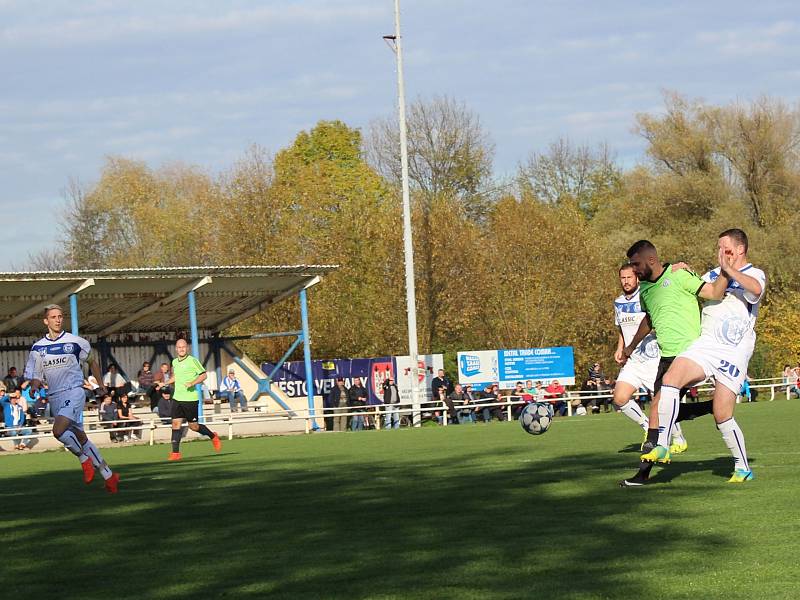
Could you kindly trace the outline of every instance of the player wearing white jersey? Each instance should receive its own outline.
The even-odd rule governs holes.
[[[613,402],[623,414],[636,423],[646,432],[649,426],[649,420],[633,397],[640,388],[645,388],[653,397],[658,391],[657,375],[661,355],[655,332],[650,332],[644,337],[624,364],[617,378],[614,390]],[[623,293],[614,300],[615,324],[618,329],[618,341],[614,359],[618,362],[622,362],[622,351],[630,344],[639,328],[641,322],[646,316],[639,297],[639,280],[632,266],[626,263],[619,270],[619,279]],[[685,451],[688,446],[679,426],[676,423],[671,450],[676,454]]]
[[[689,348],[678,356],[664,377],[661,401],[674,402],[680,388],[703,380],[707,377],[714,377],[716,382],[713,400],[713,414],[724,441],[734,457],[734,473],[729,482],[739,483],[754,479],[746,454],[744,435],[733,416],[736,398],[746,376],[748,364],[754,350],[755,336],[754,326],[766,286],[766,277],[763,271],[752,266],[747,260],[748,240],[745,232],[739,229],[729,229],[720,234],[718,242],[720,267],[706,274],[703,279],[712,283],[723,272],[729,281],[723,299],[706,302],[702,312],[701,335]],[[659,447],[667,441],[660,437]]]
[[[97,448],[88,438],[83,430],[80,420],[85,400],[83,385],[84,378],[81,363],[86,361],[98,382],[102,381],[99,367],[91,355],[90,345],[85,339],[63,331],[63,311],[58,305],[52,304],[44,309],[44,323],[48,329],[47,334],[33,345],[25,369],[25,378],[31,380],[31,388],[38,389],[45,381],[48,385],[48,399],[54,419],[52,433],[68,450],[78,457],[83,470],[85,483],[89,484],[94,479],[95,467],[99,469],[105,481],[105,488],[110,493],[117,493],[119,476],[110,469]],[[100,392],[105,391],[101,385]]]

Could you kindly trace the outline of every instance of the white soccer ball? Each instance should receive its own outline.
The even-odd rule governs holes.
[[[545,433],[549,428],[554,416],[554,412],[552,406],[548,403],[529,403],[524,408],[520,414],[519,420],[522,427],[527,433],[534,435],[539,435]]]

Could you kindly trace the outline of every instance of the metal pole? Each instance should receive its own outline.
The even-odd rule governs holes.
[[[199,336],[197,324],[195,291],[193,290],[188,292],[188,298],[190,325],[191,343],[193,356],[199,360]],[[197,383],[196,388],[198,395],[198,419],[200,423],[204,422],[203,417],[203,398],[202,385]]]
[[[316,430],[320,429],[315,420],[313,377],[310,347],[310,341],[308,319],[307,296],[306,290],[302,289],[299,293],[301,313],[301,317],[303,337],[304,362],[306,377],[306,382],[309,416],[311,420],[311,429]]]
[[[79,328],[78,309],[77,294],[71,294],[69,297],[70,305],[71,327],[71,333],[76,336],[79,335]]]
[[[400,0],[395,0],[395,33],[394,38],[397,67],[398,93],[398,111],[400,142],[401,172],[403,210],[405,270],[406,282],[407,319],[409,354],[412,367],[411,372],[413,423],[415,427],[421,426],[417,331],[415,293],[414,266],[408,167],[407,134],[402,49],[402,41],[400,29]]]

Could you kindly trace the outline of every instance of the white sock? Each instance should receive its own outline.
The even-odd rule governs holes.
[[[673,443],[680,443],[682,444],[687,442],[682,432],[682,429],[679,423],[676,422],[673,427],[672,440]]]
[[[84,446],[84,451],[91,459],[94,466],[99,469],[104,479],[108,479],[112,476],[113,472],[104,460],[99,452],[98,448],[88,439]]]
[[[626,416],[646,431],[649,424],[648,419],[635,401],[631,399],[624,405],[620,407],[620,411]]]
[[[750,471],[749,464],[747,459],[744,434],[733,417],[726,421],[716,424],[721,433],[724,441],[734,458],[734,468]]]
[[[678,413],[680,389],[666,385],[662,385],[660,392],[660,398],[658,406],[659,424],[658,446],[669,447],[672,433]]]
[[[82,454],[82,447],[75,434],[72,431],[68,430],[63,433],[57,438],[68,450],[78,457]]]

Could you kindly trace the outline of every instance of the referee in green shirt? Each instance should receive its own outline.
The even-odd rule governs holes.
[[[171,402],[172,434],[172,451],[168,456],[168,461],[176,461],[181,459],[180,444],[182,434],[181,429],[184,419],[188,424],[189,429],[209,437],[216,451],[220,451],[222,446],[218,435],[210,430],[207,426],[198,422],[198,393],[195,386],[206,380],[207,373],[200,361],[188,352],[188,345],[185,339],[179,339],[176,343],[176,352],[177,356],[172,362],[172,377],[165,385],[174,385],[174,389]]]

